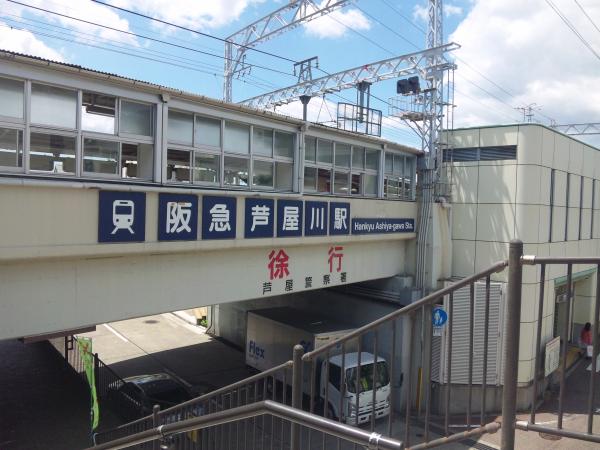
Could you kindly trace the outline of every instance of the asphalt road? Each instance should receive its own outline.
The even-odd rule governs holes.
[[[171,374],[196,391],[201,393],[230,384],[251,375],[245,364],[243,352],[207,335],[203,328],[190,324],[174,313],[164,314],[99,325],[95,331],[84,335],[92,338],[94,352],[119,375],[124,378],[128,376],[164,372]]]

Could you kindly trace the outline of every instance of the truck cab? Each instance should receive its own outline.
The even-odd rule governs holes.
[[[341,373],[342,367],[342,355],[336,355],[321,363],[319,396],[324,403],[327,398],[327,417],[332,418],[342,418],[342,421],[350,425],[359,425],[370,421],[373,413],[373,390],[375,390],[375,419],[388,416],[390,412],[390,394],[391,390],[389,373],[387,361],[378,356],[376,366],[374,355],[367,352],[360,352],[360,372],[358,368],[358,352],[345,353],[343,364],[345,373],[343,377]],[[326,382],[327,372],[330,379]],[[328,389],[327,396],[324,389]],[[326,369],[329,363],[329,370]]]

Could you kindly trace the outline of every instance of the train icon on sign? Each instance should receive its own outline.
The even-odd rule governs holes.
[[[119,230],[128,230],[133,236],[134,232],[132,228],[134,221],[134,202],[131,200],[113,200],[112,216],[112,220],[114,227],[113,231],[110,234],[113,235]]]

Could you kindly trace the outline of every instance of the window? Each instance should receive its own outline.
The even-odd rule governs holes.
[[[49,86],[36,84],[32,84],[31,93],[31,122],[37,124],[72,129],[76,129],[77,96],[77,92],[60,88]]]
[[[121,177],[126,178],[151,179],[153,175],[153,146],[148,144],[137,144],[123,143],[121,146]]]
[[[255,127],[254,126],[253,133],[253,154],[271,157],[273,156],[273,131],[271,130]]]
[[[225,122],[224,150],[225,152],[234,153],[249,153],[250,126],[229,122]]]
[[[351,149],[350,145],[336,143],[335,148],[335,167],[343,167],[350,168],[351,162]]]
[[[314,167],[304,166],[304,190],[308,192],[313,192],[317,190],[317,169],[318,168]]]
[[[189,183],[191,175],[190,164],[191,152],[182,150],[169,149],[167,152],[167,179],[171,182],[178,182]]]
[[[275,164],[275,171],[276,189],[279,190],[289,191],[293,190],[293,163],[289,163],[276,161]]]
[[[194,119],[192,114],[187,114],[174,111],[169,111],[168,116],[168,141],[172,143],[178,143],[191,146],[193,145]]]
[[[365,147],[352,146],[352,164],[351,187],[351,195],[357,195],[376,196],[378,192],[378,182],[379,150],[366,149]]]
[[[506,145],[504,146],[472,147],[468,148],[450,149],[444,150],[443,158],[444,162],[458,162],[481,161],[508,160],[516,160],[517,145]]]
[[[340,389],[341,373],[341,367],[335,364],[331,363],[329,363],[329,382],[339,391]]]
[[[0,78],[0,100],[0,116],[22,119],[24,116],[24,82],[10,79]]]
[[[275,131],[275,156],[287,158],[292,159],[294,158],[294,134]]]
[[[220,179],[220,156],[218,155],[203,153],[199,152],[195,152],[194,159],[194,166],[193,183],[219,183]]]
[[[249,176],[249,162],[247,158],[243,158],[228,156],[224,156],[224,184],[231,186],[248,186]]]
[[[83,148],[83,171],[90,173],[119,175],[119,143],[114,141],[109,141],[87,138],[85,138]]]
[[[342,194],[349,195],[349,174],[346,172],[334,171],[334,194]]]
[[[221,147],[221,121],[219,120],[196,116],[195,121],[195,145],[199,146]]]
[[[273,168],[273,162],[270,161],[254,160],[253,175],[253,186],[273,188],[274,183]]]
[[[305,161],[314,163],[316,162],[317,140],[316,138],[307,136],[305,138]]]
[[[384,179],[384,196],[387,198],[400,198],[406,200],[413,200],[415,187],[414,179],[415,163],[415,157],[392,152],[385,152]]]
[[[331,170],[319,168],[318,170],[317,187],[317,192],[322,193],[331,193]]]
[[[89,131],[110,134],[116,134],[115,126],[116,122],[116,97],[100,94],[88,92],[83,92],[81,109],[82,127],[83,131]]]
[[[120,127],[120,133],[142,136],[153,136],[153,109],[152,105],[122,100],[121,102]]]
[[[46,134],[35,132],[30,132],[30,166],[31,170],[59,174],[75,174],[75,137],[59,135]]]
[[[23,131],[14,129],[0,128],[0,166],[7,167],[23,167]]]
[[[326,163],[331,164],[333,155],[333,142],[319,139],[317,146],[317,163]]]

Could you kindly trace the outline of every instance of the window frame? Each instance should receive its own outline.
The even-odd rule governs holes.
[[[24,124],[9,123],[5,123],[0,120],[0,128],[5,129],[14,130],[22,133],[22,166],[8,166],[0,165],[0,169],[2,172],[21,173],[25,173],[26,163],[28,166],[27,156],[29,152],[26,152],[26,138],[27,130]]]
[[[28,104],[30,97],[30,87],[31,83],[29,80],[10,76],[3,74],[0,77],[0,78],[23,83],[23,93],[22,116],[21,118],[17,118],[0,114],[0,127],[3,123],[10,124],[13,126],[16,124],[20,124],[25,125],[28,115],[29,108]]]
[[[415,201],[415,191],[416,187],[414,170],[415,166],[416,156],[400,152],[389,150],[384,151],[383,174],[383,190],[382,194],[383,198],[392,200],[411,201]],[[388,190],[388,179],[398,184],[398,194],[389,195]],[[392,167],[389,171],[385,163],[388,155],[392,155]],[[402,167],[396,171],[396,157],[402,157]]]

